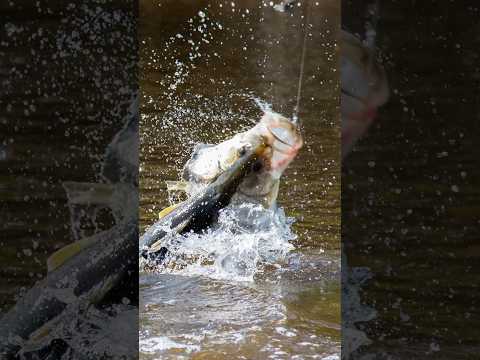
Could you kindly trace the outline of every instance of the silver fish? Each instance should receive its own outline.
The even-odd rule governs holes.
[[[161,263],[167,254],[166,239],[191,231],[198,232],[203,231],[215,221],[219,210],[230,204],[251,203],[260,204],[268,209],[276,206],[280,177],[289,164],[297,154],[303,143],[301,135],[296,124],[281,115],[272,112],[264,114],[257,126],[217,145],[197,145],[191,157],[184,168],[182,181],[168,183],[171,190],[184,190],[188,197],[186,201],[166,209],[160,215],[160,220],[148,229],[140,240],[139,253],[141,257]]]

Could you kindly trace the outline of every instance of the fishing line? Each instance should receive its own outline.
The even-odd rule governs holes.
[[[309,9],[310,5],[310,1],[308,0],[306,10],[306,19],[304,25],[304,35],[302,52],[299,78],[297,90],[297,97],[296,104],[292,118],[295,123],[298,123],[298,116],[300,107],[301,93],[304,74],[304,69],[306,54],[307,46],[306,46],[308,35],[308,30],[310,14]]]

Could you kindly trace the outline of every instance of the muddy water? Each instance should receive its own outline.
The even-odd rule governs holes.
[[[305,22],[309,22],[305,71],[299,115],[306,145],[287,171],[280,189],[279,202],[287,215],[297,219],[292,229],[297,235],[294,247],[283,263],[257,276],[254,282],[216,280],[203,276],[188,276],[176,274],[140,274],[140,349],[142,359],[191,358],[225,359],[240,358],[321,358],[340,355],[340,281],[339,277],[340,177],[337,58],[335,45],[339,24],[339,5],[336,1],[312,2],[309,8],[297,6],[290,12],[281,13],[256,1],[228,2],[198,1],[194,4],[184,1],[141,1],[140,10],[142,117],[141,121],[140,216],[142,230],[157,219],[158,211],[169,204],[164,180],[176,180],[194,144],[200,142],[215,143],[226,139],[257,121],[262,113],[252,98],[267,102],[275,111],[291,116],[295,104]]]

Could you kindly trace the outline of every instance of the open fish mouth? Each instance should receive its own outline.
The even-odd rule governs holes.
[[[269,130],[276,140],[280,141],[283,144],[291,148],[294,148],[298,146],[294,139],[293,140],[288,131],[288,130],[282,127],[269,127]],[[280,148],[279,151],[281,151]]]
[[[298,139],[294,139],[284,128],[278,127],[273,128],[268,128],[276,141],[272,146],[273,150],[273,153],[271,165],[272,170],[284,169],[295,157],[300,149],[302,145],[302,141]]]
[[[303,140],[298,128],[297,125],[288,119],[281,116],[278,114],[273,113],[269,114],[265,114],[261,121],[267,122],[266,127],[269,134],[267,141],[267,145],[271,147],[271,155],[267,151],[266,155],[270,157],[269,161],[271,174],[274,178],[279,179],[282,174],[291,161],[294,159],[303,144]]]
[[[256,125],[248,130],[237,134],[231,138],[215,145],[209,144],[196,144],[191,157],[184,166],[182,180],[178,182],[171,181],[167,184],[169,190],[184,190],[188,197],[192,196],[201,191],[209,184],[216,180],[220,174],[226,171],[237,161],[241,158],[247,148],[261,148],[262,152],[257,154],[257,160],[252,166],[252,171],[246,175],[244,181],[240,184],[238,192],[246,196],[241,198],[234,197],[234,201],[261,203],[266,207],[270,207],[274,205],[277,196],[279,179],[287,167],[297,154],[304,143],[297,124],[275,112],[267,111]]]

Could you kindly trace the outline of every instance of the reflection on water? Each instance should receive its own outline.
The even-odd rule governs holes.
[[[292,230],[298,235],[294,243],[296,250],[290,253],[282,264],[272,265],[256,276],[255,282],[238,282],[194,276],[187,277],[177,274],[141,275],[140,338],[141,357],[145,359],[191,357],[207,358],[258,357],[260,353],[273,358],[320,358],[339,355],[340,294],[339,287],[339,159],[338,82],[335,45],[339,21],[339,10],[336,0],[320,3],[312,2],[308,10],[310,22],[300,116],[305,146],[287,171],[281,183],[279,202],[288,215],[297,218]],[[198,142],[217,143],[254,124],[262,115],[253,97],[272,105],[273,110],[290,116],[295,106],[306,6],[297,6],[290,12],[281,13],[256,1],[230,2],[197,1],[194,6],[184,1],[141,1],[140,19],[142,79],[141,161],[140,178],[141,195],[140,218],[143,229],[155,220],[159,211],[169,203],[164,180],[176,180],[194,145]]]

